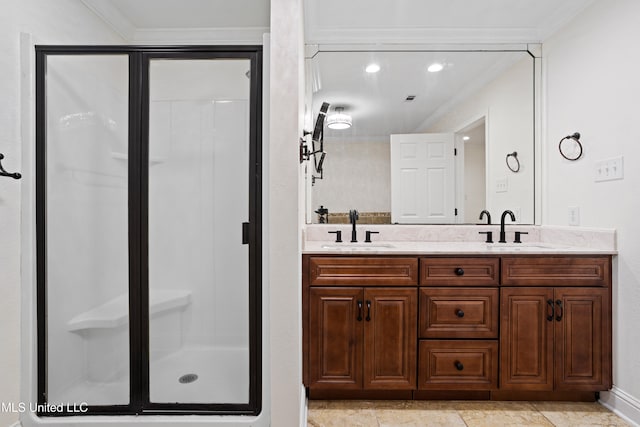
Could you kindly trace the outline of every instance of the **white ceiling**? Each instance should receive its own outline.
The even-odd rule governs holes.
[[[112,6],[125,15],[136,28],[190,28],[269,27],[270,14],[269,1],[259,0],[124,0],[109,0]]]
[[[536,43],[542,41],[590,4],[594,0],[304,0],[305,39],[307,43],[343,43],[347,42],[366,43],[388,42],[451,43]],[[227,30],[226,41],[246,42],[250,34],[254,41],[270,28],[270,0],[80,0],[121,34],[128,42],[144,42],[169,41],[197,43],[199,38],[221,39],[221,31]],[[166,41],[159,35],[164,30]]]
[[[249,44],[262,43],[262,34],[269,31],[270,21],[270,0],[80,0],[124,38],[126,42],[140,44],[213,44],[220,43]]]
[[[304,0],[305,43],[326,46],[334,44],[373,45],[382,43],[411,45],[474,44],[519,44],[540,43],[586,8],[593,0]],[[460,59],[450,71],[425,80],[424,62],[432,59],[418,55],[397,64],[396,69],[421,70],[418,74],[406,74],[402,77],[389,72],[378,74],[376,87],[370,85],[372,77],[362,75],[362,64],[373,51],[330,59],[327,65],[318,62],[314,77],[325,84],[314,101],[314,112],[319,101],[331,102],[333,106],[342,104],[354,115],[354,128],[349,131],[355,136],[365,125],[369,126],[368,136],[411,131],[421,124],[419,117],[411,111],[420,111],[422,120],[453,104],[455,99],[470,93],[497,75],[500,67],[485,61],[463,64]],[[268,32],[270,24],[270,0],[80,0],[120,34],[127,43],[138,44],[261,44],[263,33]],[[420,96],[413,101],[411,110],[402,98],[412,93]],[[439,83],[431,87],[429,81]],[[445,89],[458,88],[452,92]]]
[[[594,0],[305,0],[305,38],[308,43],[337,43],[346,41],[364,43],[384,42],[457,43],[539,43],[569,21]]]

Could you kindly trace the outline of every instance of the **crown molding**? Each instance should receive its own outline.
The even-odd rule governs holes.
[[[581,4],[570,6],[572,5],[558,1],[559,9],[545,20],[545,25],[540,28],[539,33],[540,38],[538,42],[543,42],[563,27],[576,18],[576,16],[593,4],[596,0],[591,0]]]
[[[249,44],[261,45],[263,41],[263,35],[270,32],[268,27],[231,27],[227,28],[165,28],[139,29],[135,31],[132,37],[131,42],[135,44],[242,44],[240,45]]]
[[[80,0],[84,5],[101,19],[126,41],[131,41],[136,30],[135,26],[115,7],[109,2],[97,0]]]
[[[269,27],[239,27],[217,28],[138,28],[111,3],[99,0],[80,0],[83,4],[101,19],[127,42],[133,44],[239,44],[243,45],[250,44],[262,45],[263,35],[269,32]]]
[[[306,43],[311,44],[367,43],[387,43],[391,44],[402,43],[412,44],[416,43],[437,44],[504,44],[515,43],[519,44],[536,43],[541,42],[541,32],[535,28],[403,28],[379,28],[375,29],[355,28],[342,29],[334,28],[308,28]]]

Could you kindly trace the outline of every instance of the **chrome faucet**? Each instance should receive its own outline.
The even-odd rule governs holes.
[[[482,210],[479,217],[479,221],[480,219],[481,221],[486,214],[487,220],[487,225],[491,225],[491,216],[489,211],[485,209],[486,210]]]
[[[502,214],[501,219],[500,228],[499,243],[506,243],[505,232],[505,218],[508,214],[509,215],[511,219],[511,221],[515,222],[516,218],[513,212],[509,210],[505,210]]]
[[[356,223],[359,218],[358,211],[354,209],[349,211],[349,218],[350,222],[352,225],[352,234],[351,241],[352,243],[357,242],[356,225]]]

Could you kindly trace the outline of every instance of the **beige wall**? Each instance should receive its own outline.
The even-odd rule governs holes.
[[[333,138],[324,140],[325,149],[327,153],[324,165],[325,171],[323,180],[317,180],[312,191],[312,207],[314,211],[321,205],[329,209],[329,213],[347,212],[352,209],[356,209],[361,212],[390,212],[390,142],[366,142],[344,141]],[[314,215],[314,222],[318,218]]]

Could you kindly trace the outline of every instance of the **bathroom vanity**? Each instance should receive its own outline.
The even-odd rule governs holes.
[[[315,242],[306,245],[302,258],[304,383],[311,398],[385,398],[394,399],[595,400],[597,392],[610,389],[612,385],[611,346],[611,312],[612,256],[611,252],[570,248],[555,249],[551,246],[493,246],[458,243],[396,243],[392,245],[340,247]]]

